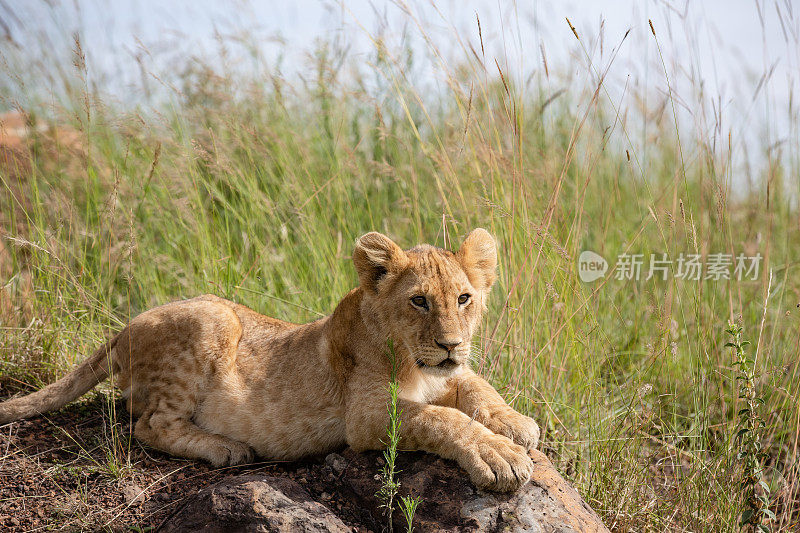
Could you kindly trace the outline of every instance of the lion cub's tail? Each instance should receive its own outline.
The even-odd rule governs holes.
[[[91,357],[80,364],[71,372],[59,380],[34,393],[0,403],[0,425],[17,420],[34,416],[57,409],[78,398],[109,376],[111,367],[110,352],[116,343],[118,335],[103,344]]]

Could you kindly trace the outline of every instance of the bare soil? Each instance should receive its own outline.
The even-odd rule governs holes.
[[[142,445],[131,436],[132,428],[122,401],[112,399],[104,393],[96,393],[57,412],[0,427],[0,531],[152,531],[181,506],[185,497],[229,475],[258,472],[288,477],[300,483],[314,499],[322,500],[348,525],[361,532],[373,531],[378,528],[368,512],[353,505],[352,500],[337,498],[337,481],[321,457],[290,463],[258,463],[250,466],[218,469],[202,462],[177,459]],[[112,425],[109,421],[114,411],[118,422]],[[3,399],[9,395],[4,390]]]

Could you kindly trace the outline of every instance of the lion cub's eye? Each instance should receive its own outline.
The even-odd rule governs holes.
[[[412,304],[416,306],[427,310],[428,308],[428,304],[426,298],[422,296],[415,296],[411,298],[411,300]]]
[[[469,300],[471,296],[470,294],[464,294],[460,295],[458,298],[458,302],[461,306],[462,305],[466,304]]]

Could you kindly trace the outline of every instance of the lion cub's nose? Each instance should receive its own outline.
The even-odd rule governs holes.
[[[450,339],[442,340],[434,339],[436,345],[450,353],[455,348],[462,343],[462,339]]]

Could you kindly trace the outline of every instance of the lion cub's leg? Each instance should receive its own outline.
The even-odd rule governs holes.
[[[525,449],[504,436],[494,433],[462,412],[453,408],[419,403],[400,399],[397,407],[401,414],[401,449],[427,451],[455,461],[465,469],[476,486],[498,491],[509,491],[516,490],[529,479],[533,466]],[[378,391],[374,393],[353,398],[347,408],[346,423],[346,442],[356,450],[383,449],[388,421],[385,395]]]
[[[518,444],[530,449],[536,448],[539,442],[540,430],[538,424],[531,418],[521,414],[510,407],[490,384],[479,376],[472,372],[466,372],[451,379],[448,383],[449,388],[443,399],[436,403],[455,408],[484,425],[495,433],[506,436]]]
[[[253,456],[251,449],[243,443],[207,431],[195,424],[193,418],[203,399],[235,365],[238,344],[242,333],[241,323],[235,312],[219,298],[205,296],[169,304],[149,310],[136,317],[121,333],[114,351],[119,386],[127,392],[129,409],[138,419],[134,431],[136,437],[147,444],[176,456],[205,459],[218,466],[248,462]]]
[[[253,450],[245,444],[220,435],[205,431],[191,421],[191,411],[176,409],[168,399],[154,400],[155,408],[147,411],[137,421],[134,432],[136,438],[155,448],[176,456],[205,459],[217,467],[253,462]]]

